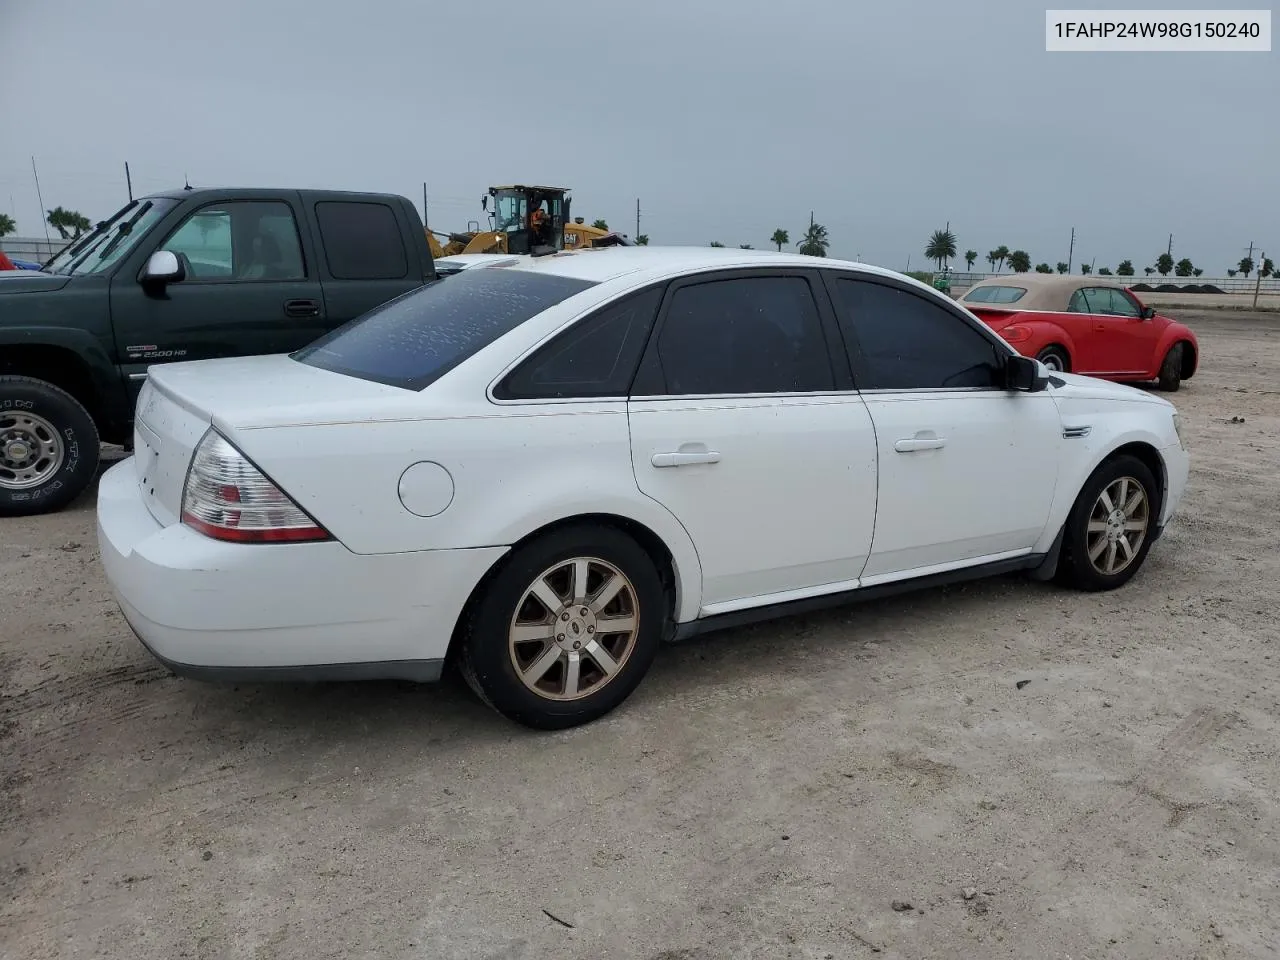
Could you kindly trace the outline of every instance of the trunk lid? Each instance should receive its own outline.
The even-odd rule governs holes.
[[[1019,315],[1020,311],[995,308],[970,306],[966,304],[966,308],[994,331],[998,331],[1010,325]]]
[[[135,469],[143,499],[156,520],[166,526],[179,522],[184,485],[193,452],[205,433],[215,423],[233,430],[263,427],[406,416],[415,393],[314,368],[289,359],[286,354],[153,365],[138,398],[134,428]]]

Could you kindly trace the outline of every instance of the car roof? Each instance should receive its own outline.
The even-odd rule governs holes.
[[[1072,296],[1078,289],[1104,287],[1124,290],[1126,285],[1109,277],[1087,274],[1076,275],[1064,274],[1048,274],[1028,272],[987,278],[972,285],[960,298],[961,304],[976,306],[985,309],[1001,309],[1013,311],[1036,310],[1054,312],[1066,311]],[[974,290],[991,287],[1001,287],[1025,290],[1025,295],[1013,302],[994,302],[972,301],[968,299]]]
[[[551,274],[597,283],[604,283],[631,274],[643,273],[661,276],[721,268],[764,267],[832,267],[858,270],[864,273],[889,277],[935,292],[931,288],[901,273],[864,263],[775,251],[685,246],[611,246],[603,248],[590,248],[535,257],[523,257],[509,269]]]

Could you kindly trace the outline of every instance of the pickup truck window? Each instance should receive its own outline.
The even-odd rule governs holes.
[[[324,201],[315,204],[315,211],[322,238],[329,270],[335,279],[352,280],[379,280],[404,279],[408,274],[408,257],[399,225],[391,205],[373,202]]]
[[[80,275],[101,272],[129,253],[147,231],[175,205],[176,201],[164,198],[151,198],[131,202],[106,221],[99,223],[93,230],[55,256],[45,268],[47,272],[63,275]]]
[[[194,211],[169,237],[161,246],[184,261],[189,281],[303,280],[306,274],[298,232],[292,211],[288,204],[278,201],[231,201],[211,204]]]
[[[295,360],[329,371],[412,390],[422,389],[489,344],[536,315],[596,284],[588,281],[513,269],[472,269],[436,281],[386,303],[313,342],[292,355]]]

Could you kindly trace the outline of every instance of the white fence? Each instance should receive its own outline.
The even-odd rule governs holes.
[[[9,236],[0,239],[0,249],[13,258],[43,263],[49,259],[71,242],[70,240],[37,238]]]

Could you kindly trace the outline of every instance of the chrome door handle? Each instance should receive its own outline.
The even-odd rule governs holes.
[[[651,464],[656,468],[676,467],[697,464],[711,464],[718,463],[720,459],[720,452],[705,449],[687,449],[683,446],[679,451],[654,453],[651,458]]]
[[[897,440],[894,447],[897,452],[905,453],[945,448],[946,439],[929,431],[919,433],[914,437]]]

